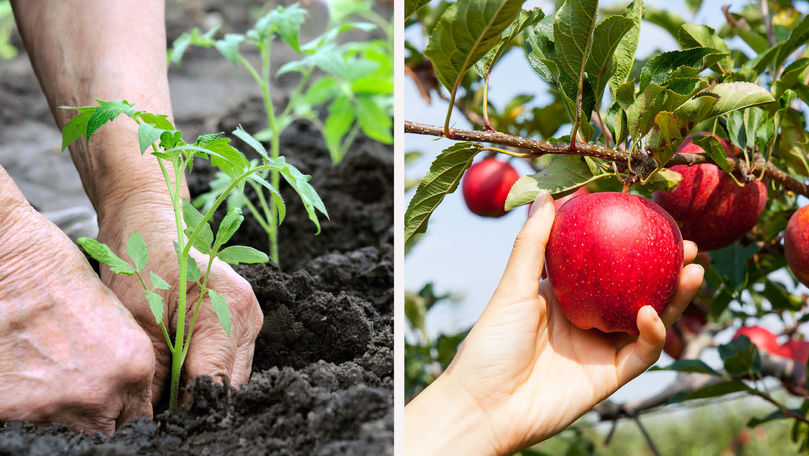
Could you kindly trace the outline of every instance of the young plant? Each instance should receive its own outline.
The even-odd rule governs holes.
[[[266,128],[256,133],[255,138],[270,143],[271,158],[277,158],[280,153],[280,135],[294,120],[307,119],[322,133],[334,164],[341,160],[361,130],[371,138],[386,144],[392,144],[393,72],[392,25],[372,11],[372,2],[349,0],[329,2],[331,22],[324,34],[303,45],[299,44],[299,33],[306,11],[295,4],[287,7],[279,6],[261,17],[252,29],[243,34],[227,34],[219,39],[214,39],[218,26],[203,34],[196,28],[178,37],[169,53],[169,61],[179,65],[188,46],[214,47],[235,66],[241,66],[249,72],[261,90],[266,112]],[[245,206],[268,235],[270,257],[278,264],[278,226],[283,218],[274,200],[267,200],[260,185],[248,182],[257,193],[260,209],[236,192],[228,204],[232,207]],[[300,59],[288,62],[276,70],[275,77],[290,73],[300,73],[300,82],[283,107],[275,106],[271,94],[271,53],[273,41],[278,37],[299,55]],[[388,39],[338,43],[338,36],[349,30],[357,29],[368,32],[380,27]],[[240,45],[255,48],[260,55],[261,65],[258,69],[240,51]],[[228,184],[228,175],[219,175],[212,184],[212,191],[216,192]],[[279,184],[279,174],[269,170],[261,175],[277,188]],[[212,201],[211,195],[204,195],[194,202],[205,210]],[[328,114],[322,122],[314,109],[325,105]],[[320,230],[313,208],[306,207],[311,219]],[[350,22],[349,17],[360,16],[372,22]]]
[[[226,246],[244,219],[240,208],[231,208],[221,222],[214,236],[210,223],[215,212],[228,196],[235,192],[241,192],[246,181],[267,188],[283,217],[284,204],[276,185],[269,184],[262,176],[262,172],[271,170],[283,175],[293,188],[301,194],[307,207],[313,205],[325,213],[322,203],[314,189],[307,183],[308,177],[292,166],[286,163],[284,157],[270,157],[258,141],[240,128],[232,133],[256,149],[263,160],[251,162],[220,133],[200,136],[194,143],[185,143],[181,132],[164,116],[137,110],[127,101],[99,101],[97,106],[74,107],[80,112],[63,127],[63,149],[82,136],[88,141],[101,126],[122,114],[127,116],[138,124],[138,137],[141,155],[149,148],[155,157],[165,180],[172,204],[177,230],[177,240],[174,245],[178,259],[178,286],[177,319],[173,342],[164,321],[164,302],[157,290],[169,290],[169,282],[152,271],[146,279],[144,271],[150,252],[140,233],[133,232],[127,241],[127,252],[131,261],[126,261],[117,255],[106,245],[90,238],[81,238],[77,241],[93,259],[109,266],[114,273],[137,277],[145,293],[145,298],[164,335],[172,356],[170,396],[170,411],[176,411],[180,374],[188,351],[196,320],[203,298],[207,295],[224,331],[230,336],[230,315],[225,298],[207,286],[213,261],[217,258],[231,264],[268,262],[267,254],[246,246]],[[190,169],[196,157],[207,160],[228,177],[228,185],[220,190],[203,215],[191,203],[181,197],[181,182],[186,168]],[[190,321],[186,321],[188,284],[197,284],[199,292]],[[192,247],[208,257],[204,275],[191,255]]]

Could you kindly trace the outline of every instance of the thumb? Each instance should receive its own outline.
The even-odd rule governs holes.
[[[495,294],[503,293],[516,298],[535,298],[538,294],[539,283],[542,270],[544,266],[545,251],[555,214],[553,200],[548,192],[541,190],[532,207],[528,218],[516,239],[504,273]]]

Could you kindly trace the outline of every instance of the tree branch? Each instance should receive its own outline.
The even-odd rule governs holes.
[[[596,145],[586,144],[578,144],[572,149],[568,143],[550,143],[511,135],[499,132],[478,131],[450,129],[451,140],[485,142],[519,148],[536,157],[549,154],[584,155],[625,164],[630,158],[628,153]],[[783,171],[759,156],[755,161],[753,166],[747,172],[760,172],[764,166],[764,176],[779,183],[788,190],[809,197],[809,186],[793,178]],[[691,165],[707,163],[715,163],[705,154],[677,154],[664,166],[669,167],[677,165]],[[405,120],[405,132],[426,135],[445,137],[442,127],[418,123]],[[745,165],[743,160],[738,160],[728,157],[727,161],[731,166],[740,171]],[[634,166],[638,159],[633,159]]]

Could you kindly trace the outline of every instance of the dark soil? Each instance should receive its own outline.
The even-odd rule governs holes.
[[[75,434],[62,425],[43,427],[21,422],[0,423],[0,455],[76,455],[184,454],[207,455],[234,454],[393,455],[393,149],[360,137],[341,163],[333,166],[319,134],[305,122],[289,126],[282,138],[282,154],[303,172],[312,175],[311,182],[329,210],[330,220],[323,220],[321,234],[314,237],[315,229],[298,198],[289,188],[282,188],[288,214],[279,232],[281,265],[241,265],[236,269],[250,282],[265,313],[265,325],[257,340],[252,379],[239,391],[212,384],[209,379],[197,378],[191,387],[192,398],[186,410],[176,415],[162,413],[153,420],[138,419],[125,425],[113,436]],[[5,112],[23,112],[39,125],[50,121],[47,109],[24,110],[28,97],[43,97],[31,75],[0,82],[0,99],[19,108],[0,111],[0,120]],[[236,112],[220,113],[211,121],[211,113],[176,119],[180,127],[206,117],[206,123],[228,133],[239,123],[252,132],[260,129],[261,104],[248,97]],[[249,215],[235,241],[266,249],[266,235]],[[201,165],[189,179],[192,195],[206,191],[212,170]],[[193,24],[175,24],[173,16],[188,17],[168,11],[169,37]],[[216,52],[189,54],[191,60],[220,59]],[[229,16],[230,6],[216,11]]]

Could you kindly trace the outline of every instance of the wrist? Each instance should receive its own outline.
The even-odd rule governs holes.
[[[489,419],[470,394],[449,374],[445,372],[405,407],[405,455],[491,455],[502,454],[501,447],[496,438]]]

